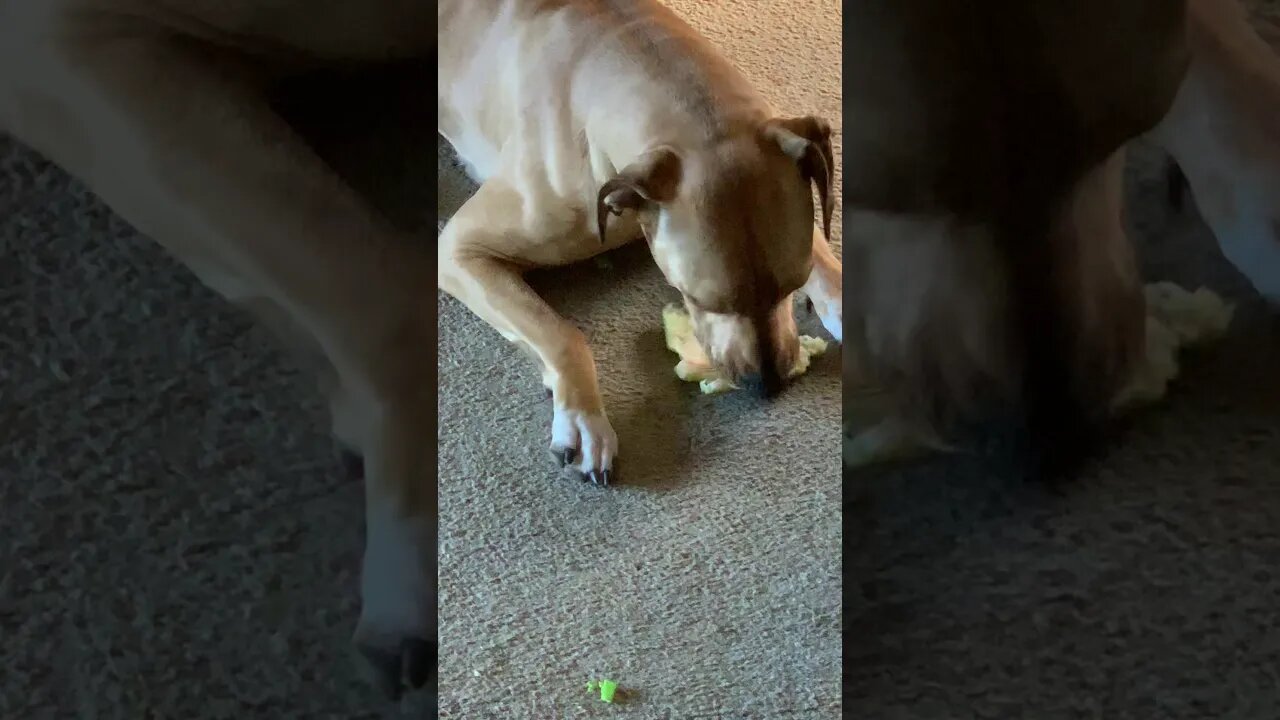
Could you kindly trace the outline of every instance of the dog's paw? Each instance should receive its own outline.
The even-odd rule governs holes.
[[[396,642],[394,634],[383,637],[370,637],[356,641],[356,646],[368,666],[375,685],[390,700],[398,700],[407,689],[414,690],[435,684],[438,658],[438,645],[436,640],[417,637],[405,637]]]
[[[391,699],[396,700],[406,691],[434,685],[436,681],[438,648],[436,631],[435,560],[436,547],[433,524],[402,517],[380,516],[371,512],[362,575],[362,601],[361,616],[352,641],[367,662],[376,685]]]
[[[612,481],[613,466],[618,446],[617,436],[604,412],[591,413],[556,407],[554,411],[552,426],[551,454],[562,469],[570,470],[584,481],[591,481],[594,485],[607,486]]]

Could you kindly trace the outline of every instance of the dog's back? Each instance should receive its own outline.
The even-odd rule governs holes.
[[[440,3],[439,94],[440,130],[473,167],[479,180],[495,172],[500,150],[513,139],[537,142],[545,155],[549,142],[563,147],[566,155],[582,154],[580,134],[589,130],[595,136],[609,133],[607,114],[622,112],[636,101],[664,109],[661,120],[669,126],[646,131],[655,136],[694,136],[714,133],[746,115],[755,121],[767,117],[767,104],[739,72],[677,16],[654,0],[497,0],[486,2],[446,0]],[[571,165],[575,158],[566,156],[559,160]]]

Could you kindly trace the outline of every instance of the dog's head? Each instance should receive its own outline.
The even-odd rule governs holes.
[[[603,240],[609,214],[635,211],[656,262],[669,283],[682,293],[699,341],[711,362],[737,384],[759,387],[767,396],[775,393],[797,360],[799,344],[790,296],[806,282],[811,269],[814,226],[813,183],[820,197],[824,231],[828,236],[834,202],[831,195],[834,167],[829,125],[819,118],[774,119],[725,136],[706,147],[691,150],[664,145],[652,148],[603,185],[598,193],[598,229]]]

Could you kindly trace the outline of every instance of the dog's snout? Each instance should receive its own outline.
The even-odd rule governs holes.
[[[735,386],[763,399],[773,399],[785,389],[785,370],[794,367],[798,338],[794,326],[777,328],[771,316],[753,319],[743,315],[700,313],[691,313],[695,319],[698,338],[710,362]]]

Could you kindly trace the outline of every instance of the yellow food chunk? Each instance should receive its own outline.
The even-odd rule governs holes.
[[[1213,292],[1203,287],[1191,292],[1171,282],[1159,282],[1145,286],[1146,310],[1146,354],[1130,382],[1112,401],[1113,412],[1122,413],[1138,405],[1153,403],[1165,397],[1170,382],[1180,373],[1179,353],[1182,349],[1215,340],[1226,332],[1234,316],[1234,306]],[[925,434],[921,429],[904,425],[891,415],[881,388],[869,381],[851,389],[846,385],[845,429],[843,447],[845,466],[850,468],[867,466],[933,451],[951,451],[938,438]]]
[[[1120,411],[1141,404],[1152,403],[1164,397],[1169,383],[1177,377],[1180,371],[1178,356],[1179,350],[1217,339],[1225,333],[1234,315],[1234,306],[1203,286],[1192,293],[1171,282],[1159,282],[1145,286],[1147,310],[1146,335],[1146,355],[1129,384],[1113,401],[1113,409]]]

